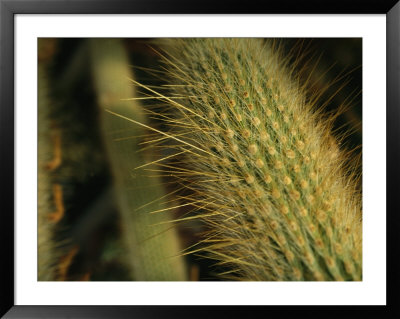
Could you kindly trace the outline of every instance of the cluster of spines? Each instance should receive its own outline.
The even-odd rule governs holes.
[[[170,81],[169,91],[156,95],[176,110],[159,116],[170,128],[169,135],[178,142],[175,146],[180,154],[184,151],[184,156],[173,164],[157,163],[169,174],[173,174],[194,193],[190,198],[210,230],[206,244],[202,249],[218,260],[220,265],[229,264],[231,269],[227,278],[247,280],[361,280],[361,215],[360,198],[351,173],[351,169],[331,132],[332,118],[322,119],[322,115],[311,100],[298,78],[292,76],[294,69],[289,66],[279,47],[270,42],[263,43],[257,39],[187,39],[166,41],[163,45],[169,56],[164,56]]]

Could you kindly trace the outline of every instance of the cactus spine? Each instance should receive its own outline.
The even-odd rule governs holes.
[[[153,130],[161,133],[163,137],[174,141],[174,146],[163,144],[159,136],[153,140],[155,145],[176,149],[174,162],[159,160],[159,170],[172,175],[192,194],[185,197],[186,202],[196,208],[197,214],[186,218],[201,218],[208,226],[208,235],[201,248],[192,250],[205,252],[229,270],[222,274],[225,278],[243,280],[361,280],[362,270],[361,197],[356,185],[355,164],[348,164],[345,152],[339,148],[338,139],[331,134],[334,115],[325,119],[317,107],[318,94],[310,96],[295,74],[293,70],[277,45],[257,39],[176,39],[162,41],[161,46],[167,54],[163,55],[169,81],[168,90],[155,90],[142,84],[135,82],[167,106],[169,112],[159,113],[159,118],[167,125],[168,131]]]

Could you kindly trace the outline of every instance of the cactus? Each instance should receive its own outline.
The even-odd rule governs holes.
[[[362,280],[362,228],[361,195],[357,187],[357,162],[348,160],[349,153],[339,147],[342,136],[333,136],[332,125],[337,115],[325,116],[319,106],[319,93],[306,92],[307,83],[300,81],[294,67],[275,42],[256,39],[167,39],[160,42],[168,83],[167,90],[156,89],[131,80],[154,98],[162,102],[168,111],[164,113],[157,104],[158,118],[165,123],[158,128],[150,128],[162,136],[154,138],[153,144],[168,150],[168,160],[162,156],[157,162],[158,171],[175,177],[180,186],[184,187],[189,195],[182,196],[185,205],[191,205],[197,213],[181,218],[177,222],[198,218],[207,224],[207,235],[200,246],[192,247],[189,252],[201,253],[216,260],[222,271],[220,275],[225,279],[274,281],[305,280]],[[115,115],[137,125],[149,128],[145,123],[128,115],[110,111]],[[162,143],[164,139],[173,140],[172,144]]]
[[[39,38],[38,41],[38,165],[37,169],[38,175],[38,269],[38,281],[45,281],[64,280],[62,262],[65,255],[68,254],[69,238],[63,238],[58,234],[63,227],[60,224],[65,212],[63,193],[63,189],[57,177],[59,169],[62,164],[61,139],[61,134],[60,130],[57,126],[52,110],[54,105],[52,91],[49,84],[52,81],[49,75],[53,60],[52,59],[56,49],[56,39]]]
[[[48,117],[48,108],[49,102],[48,87],[45,66],[39,63],[38,72],[39,85],[38,90],[38,117],[39,126],[38,137],[39,142],[38,149],[38,280],[54,280],[56,276],[57,252],[57,244],[54,239],[54,229],[55,225],[49,219],[49,215],[53,210],[52,186],[52,182],[48,172],[47,163],[50,163],[52,155],[50,131],[50,121]]]
[[[60,47],[60,41],[54,39],[40,38],[38,42],[38,56],[39,60],[38,69],[38,280],[57,280],[62,281],[70,279],[70,269],[76,258],[81,251],[74,232],[75,221],[71,212],[78,209],[82,216],[86,208],[79,207],[76,202],[77,196],[80,192],[79,183],[86,183],[100,171],[104,168],[104,160],[95,142],[95,134],[87,130],[87,123],[82,118],[83,110],[73,97],[76,92],[73,88],[81,78],[82,72],[76,73],[66,80],[62,73],[57,71],[57,52]],[[78,59],[82,58],[85,54],[80,53]]]
[[[157,199],[166,197],[159,180],[146,178],[146,171],[134,167],[145,164],[144,154],[137,152],[141,141],[140,136],[147,133],[140,127],[134,127],[119,118],[104,112],[105,108],[145,123],[146,119],[138,102],[134,103],[124,100],[135,95],[134,88],[129,81],[132,75],[128,66],[129,62],[121,40],[115,39],[90,39],[90,45],[91,58],[94,82],[96,88],[98,105],[101,110],[101,126],[114,178],[115,194],[121,215],[122,225],[122,235],[128,248],[128,258],[131,269],[134,280],[161,281],[178,281],[185,280],[187,276],[183,257],[179,256],[180,249],[176,229],[167,225],[161,224],[170,220],[169,212],[154,214],[149,214],[150,211],[157,210],[164,211],[165,207]]]

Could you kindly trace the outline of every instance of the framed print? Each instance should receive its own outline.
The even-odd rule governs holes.
[[[395,212],[398,119],[399,85],[399,5],[396,1],[331,3],[289,2],[260,6],[222,8],[214,4],[190,5],[175,2],[95,1],[1,2],[1,124],[2,238],[5,244],[2,261],[2,313],[6,318],[35,317],[99,317],[204,316],[210,314],[267,312],[307,315],[324,311],[336,317],[370,313],[389,318],[399,313],[396,305]]]

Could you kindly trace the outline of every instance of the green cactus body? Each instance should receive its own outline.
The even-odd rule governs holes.
[[[331,132],[333,117],[324,120],[314,101],[317,94],[308,100],[306,92],[277,45],[257,39],[175,39],[161,41],[169,82],[168,90],[158,92],[139,83],[135,83],[151,92],[154,97],[165,102],[169,113],[159,113],[168,128],[162,135],[174,141],[177,156],[174,162],[159,161],[159,169],[175,176],[180,183],[192,192],[185,201],[197,207],[197,214],[186,218],[201,218],[208,226],[208,236],[201,248],[191,250],[204,252],[228,270],[222,275],[227,279],[250,280],[362,280],[362,232],[361,197],[354,181],[356,177]],[[154,144],[162,146],[160,139],[156,137]],[[170,151],[174,146],[164,144]]]
[[[160,203],[159,198],[166,198],[160,180],[148,178],[145,169],[134,169],[147,163],[143,153],[139,152],[139,143],[144,141],[139,137],[147,133],[141,127],[133,126],[122,119],[103,111],[105,109],[142,122],[146,120],[140,105],[136,102],[121,100],[135,96],[134,87],[129,81],[132,76],[129,67],[129,61],[121,41],[116,39],[90,39],[90,49],[98,104],[102,111],[101,118],[101,126],[107,149],[114,178],[115,194],[121,215],[123,236],[128,248],[128,254],[126,258],[131,266],[132,275],[135,280],[160,281],[177,281],[186,280],[186,271],[183,257],[179,256],[180,250],[176,229],[169,225],[161,224],[170,220],[170,212],[166,206]],[[148,213],[157,210],[163,211],[166,207],[165,213]]]

